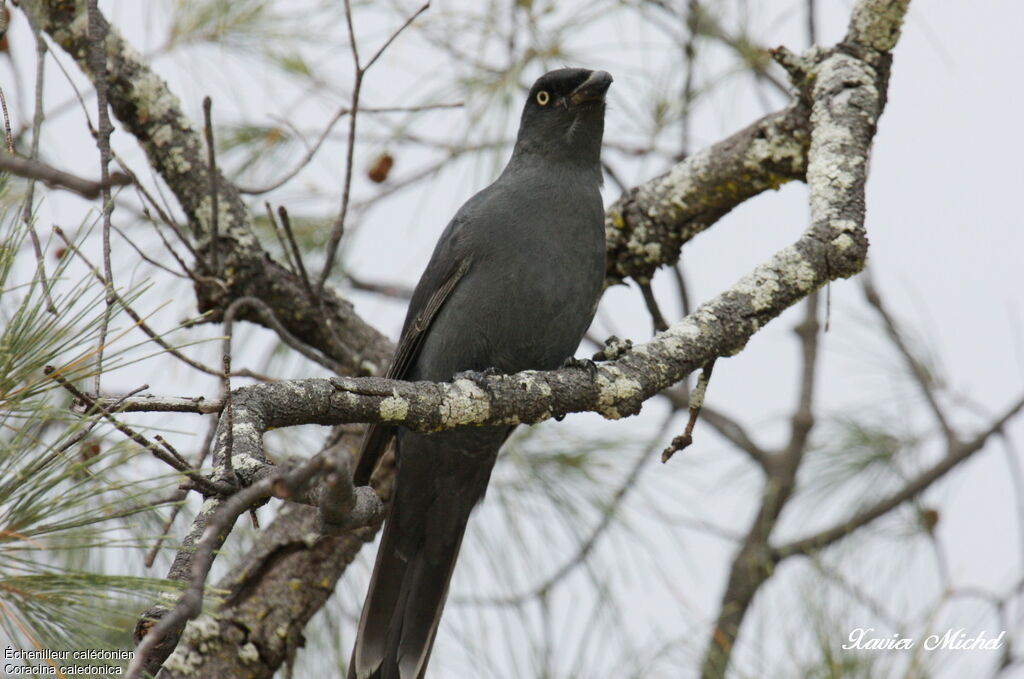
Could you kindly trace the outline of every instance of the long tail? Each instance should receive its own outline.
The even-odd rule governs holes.
[[[447,553],[428,556],[423,548],[406,559],[398,548],[399,541],[394,536],[395,521],[389,520],[385,529],[360,622],[348,679],[422,679],[438,628],[469,513],[459,521],[457,536]]]
[[[482,428],[468,433],[463,431],[443,432],[426,438],[405,432],[400,437],[396,487],[359,625],[348,679],[423,679],[446,600],[450,581],[471,511],[484,494],[497,451],[508,431]]]

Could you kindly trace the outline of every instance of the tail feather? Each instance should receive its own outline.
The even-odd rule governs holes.
[[[348,679],[423,679],[446,601],[449,587],[469,515],[467,511],[447,527],[458,532],[447,535],[440,548],[434,540],[429,550],[422,544],[415,554],[404,555],[399,551],[400,541],[392,527],[397,523],[389,520],[385,529],[359,626]]]
[[[511,429],[495,427],[448,431],[426,436],[399,430],[395,490],[359,626],[348,679],[423,679],[445,604],[451,579],[471,511],[484,495],[497,453]]]
[[[391,535],[393,524],[390,514],[386,522],[380,547],[369,586],[369,591],[358,626],[357,641],[350,666],[349,679],[361,679],[379,676],[376,672],[385,656],[392,612],[399,608],[403,580],[408,569],[407,563],[393,547],[394,540]]]

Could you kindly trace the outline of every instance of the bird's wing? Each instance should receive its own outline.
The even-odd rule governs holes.
[[[432,322],[469,267],[471,261],[467,258],[456,261],[419,311],[413,316],[411,311],[393,360],[386,374],[388,379],[403,379],[414,360]],[[367,485],[374,469],[389,442],[394,435],[395,427],[372,422],[368,428],[362,442],[358,461],[353,477],[354,486]],[[410,306],[411,310],[416,308],[418,301],[415,296]]]

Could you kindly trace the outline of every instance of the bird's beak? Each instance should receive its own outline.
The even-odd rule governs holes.
[[[570,94],[569,101],[574,105],[578,105],[585,102],[594,102],[603,101],[606,92],[613,81],[612,75],[605,71],[593,71],[589,77]]]

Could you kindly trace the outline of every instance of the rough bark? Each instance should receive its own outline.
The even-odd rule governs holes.
[[[322,300],[311,300],[301,279],[269,256],[261,247],[252,230],[251,214],[235,186],[218,171],[212,176],[207,165],[205,146],[201,134],[184,113],[179,100],[139,53],[100,15],[101,32],[106,35],[107,75],[110,105],[120,124],[138,140],[152,166],[173,192],[197,240],[200,261],[195,263],[197,304],[200,312],[213,311],[207,320],[216,321],[234,300],[248,295],[264,300],[291,334],[341,363],[353,374],[376,374],[386,364],[393,349],[388,339],[356,315],[350,303],[328,287]],[[85,0],[42,0],[20,3],[32,24],[45,32],[68,53],[91,79]],[[211,243],[212,190],[215,185],[217,194],[217,243]],[[247,308],[238,315],[240,319],[261,323],[260,315]],[[218,257],[209,257],[211,247],[217,249]]]

